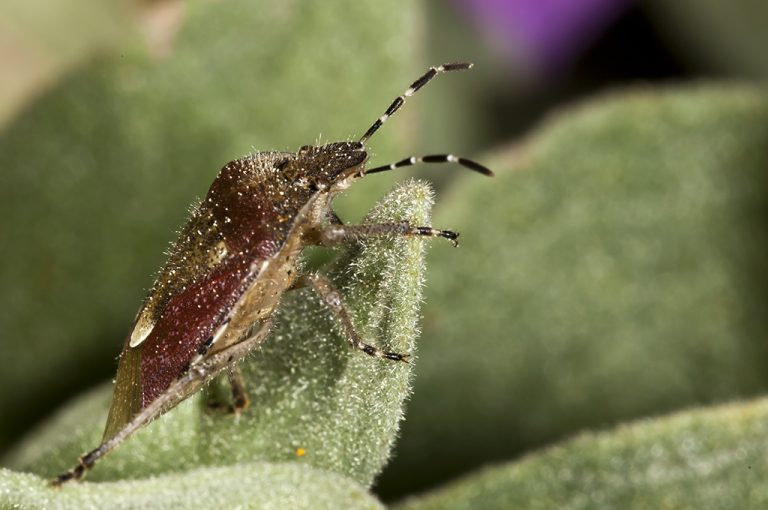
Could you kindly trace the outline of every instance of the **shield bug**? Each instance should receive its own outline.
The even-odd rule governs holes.
[[[405,223],[345,225],[331,208],[334,197],[368,174],[383,172],[420,163],[455,163],[490,177],[493,172],[476,162],[448,154],[409,157],[394,163],[367,169],[366,143],[388,118],[398,111],[407,99],[440,73],[469,69],[471,64],[453,63],[430,68],[385,110],[359,140],[301,147],[297,152],[258,152],[224,165],[204,198],[182,230],[165,265],[139,311],[121,352],[110,410],[101,445],[80,457],[75,467],[52,481],[57,485],[82,477],[94,464],[145,424],[177,405],[223,371],[228,371],[233,394],[233,413],[248,405],[236,364],[261,344],[269,332],[271,317],[283,293],[297,287],[312,287],[340,322],[351,346],[373,357],[400,362],[408,361],[408,354],[385,351],[364,342],[355,332],[340,293],[329,280],[317,274],[297,274],[301,250],[308,245],[336,246],[350,238],[387,235],[443,237],[456,245],[458,233]]]

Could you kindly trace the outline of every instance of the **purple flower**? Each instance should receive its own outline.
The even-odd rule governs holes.
[[[522,60],[523,65],[538,73],[565,68],[612,22],[631,4],[632,0],[456,0],[482,29],[493,45],[516,60]]]

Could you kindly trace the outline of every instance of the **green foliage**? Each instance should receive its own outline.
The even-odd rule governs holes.
[[[15,390],[0,392],[0,415],[13,412],[14,420],[0,420],[0,449],[6,446],[34,419],[56,407],[73,388],[85,387],[112,376],[116,366],[114,359],[153,274],[163,261],[163,251],[196,196],[202,196],[223,163],[254,150],[295,150],[305,143],[343,139],[362,133],[413,74],[410,68],[414,33],[411,20],[417,7],[411,3],[349,0],[332,3],[308,1],[286,2],[230,0],[226,2],[188,1],[186,18],[168,58],[151,58],[138,40],[73,72],[28,109],[0,137],[0,211],[4,219],[0,234],[0,320],[2,360],[11,360],[0,373],[0,386]],[[378,154],[391,155],[396,130],[386,129],[371,143]],[[386,179],[370,185],[386,190]]]
[[[764,393],[768,384],[766,336],[768,329],[765,258],[768,249],[766,195],[768,183],[768,99],[762,91],[746,86],[710,85],[624,92],[564,111],[521,145],[482,160],[498,173],[494,183],[467,173],[438,202],[434,224],[461,232],[462,247],[454,252],[434,250],[430,259],[419,371],[397,455],[379,485],[384,494],[410,492],[467,471],[469,466],[510,458],[576,432],[686,407]]]
[[[768,472],[768,400],[763,400],[688,412],[666,418],[644,421],[605,433],[587,434],[514,463],[483,470],[434,493],[403,503],[396,510],[531,509],[580,509],[603,508],[640,509],[656,508],[690,510],[765,508],[768,504],[768,488],[765,483]]]
[[[246,464],[198,469],[182,474],[173,474],[142,480],[128,480],[116,482],[73,484],[60,489],[51,488],[46,482],[35,476],[0,469],[0,507],[28,510],[63,510],[67,509],[92,510],[108,509],[121,510],[150,508],[161,509],[211,509],[215,508],[264,509],[375,509],[384,508],[363,487],[341,476],[294,463],[273,464],[252,463]]]

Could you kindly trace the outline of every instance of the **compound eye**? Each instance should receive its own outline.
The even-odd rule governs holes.
[[[299,152],[301,153],[305,153],[309,151],[312,147],[313,146],[308,145],[304,145],[300,147]]]

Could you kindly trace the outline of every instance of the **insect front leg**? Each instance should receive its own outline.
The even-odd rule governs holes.
[[[362,340],[355,330],[351,320],[342,300],[341,294],[327,278],[316,274],[307,274],[299,277],[292,288],[310,287],[318,293],[326,305],[334,314],[341,325],[347,340],[351,346],[371,356],[395,361],[408,362],[411,354],[385,351],[362,341]]]
[[[271,326],[271,320],[267,319],[253,335],[209,357],[190,367],[188,371],[178,378],[161,394],[140,411],[121,429],[112,437],[104,441],[95,449],[81,456],[73,468],[62,474],[52,481],[52,485],[59,486],[71,480],[78,480],[101,459],[117,447],[136,431],[151,421],[174,407],[226,369],[230,369],[260,344],[268,334]]]
[[[415,236],[441,237],[447,239],[456,247],[458,243],[457,239],[459,234],[453,231],[436,229],[428,226],[411,226],[407,220],[395,223],[368,224],[354,225],[345,225],[333,224],[320,227],[317,231],[315,237],[318,243],[324,246],[335,246],[349,239],[390,235]]]
[[[333,209],[329,208],[327,214],[327,218],[330,223],[334,225],[344,225],[344,223]]]

